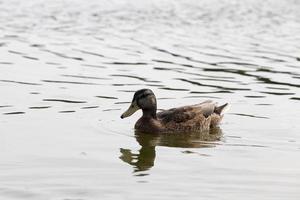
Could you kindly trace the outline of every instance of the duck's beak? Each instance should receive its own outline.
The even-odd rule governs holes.
[[[132,102],[130,106],[121,116],[122,119],[130,116],[138,110],[139,110],[139,108],[135,100],[134,102]]]

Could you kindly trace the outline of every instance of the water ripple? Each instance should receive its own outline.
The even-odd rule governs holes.
[[[43,82],[52,83],[67,84],[72,84],[87,85],[99,85],[101,84],[86,82],[71,81],[55,80],[40,80]]]
[[[196,85],[201,86],[205,86],[210,87],[217,88],[225,90],[231,90],[236,91],[234,90],[248,91],[252,89],[244,88],[240,88],[226,87],[215,85],[205,84],[193,81],[192,81],[185,79],[180,78],[176,78],[176,80],[180,80],[181,81],[190,83]]]
[[[0,82],[13,83],[15,83],[25,85],[42,85],[42,84],[27,82],[20,81],[6,80],[0,80]]]
[[[59,99],[43,99],[43,101],[59,102],[68,103],[88,103],[85,101],[77,101],[73,100]]]
[[[15,111],[17,112],[12,112],[2,113],[5,115],[14,115],[25,114],[25,112],[19,111]]]
[[[255,118],[270,119],[267,117],[260,116],[248,114],[238,113],[229,113],[229,114],[241,116]]]

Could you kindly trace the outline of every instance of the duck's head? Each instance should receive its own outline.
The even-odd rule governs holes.
[[[137,110],[142,109],[144,114],[147,113],[148,114],[156,113],[157,106],[156,99],[156,98],[152,90],[148,89],[142,89],[137,91],[136,91],[133,97],[133,99],[130,106],[129,107],[121,116],[122,119],[130,116],[137,111]]]

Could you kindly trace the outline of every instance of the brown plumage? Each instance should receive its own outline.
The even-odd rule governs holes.
[[[206,131],[213,127],[217,127],[223,116],[223,112],[228,104],[226,104],[219,106],[211,101],[206,101],[195,105],[185,106],[177,108],[174,108],[156,113],[157,108],[156,99],[154,94],[151,90],[147,89],[143,89],[137,91],[134,95],[131,105],[127,111],[122,114],[121,119],[129,116],[139,109],[142,109],[144,115],[135,123],[135,129],[139,131],[153,133],[189,132],[197,132]]]

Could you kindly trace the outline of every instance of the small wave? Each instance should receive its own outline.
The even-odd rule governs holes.
[[[104,58],[105,56],[101,54],[97,53],[84,50],[77,49],[73,49],[73,50],[78,51],[85,54],[96,56]]]
[[[267,94],[278,95],[282,96],[283,95],[293,95],[296,93],[288,93],[274,92],[262,92],[264,91],[260,92],[261,93]]]
[[[7,65],[11,65],[15,63],[9,62],[7,62],[1,61],[0,64]]]
[[[33,106],[29,107],[29,109],[44,109],[51,108],[51,106]]]
[[[40,60],[38,58],[29,56],[24,56],[22,57],[28,59],[33,60]]]
[[[49,50],[45,49],[42,49],[42,51],[46,51],[47,52],[63,58],[76,60],[81,61],[85,60],[84,59],[79,57],[74,57],[65,55],[65,54]]]
[[[120,109],[103,109],[105,110],[101,110],[105,112],[109,111],[122,110]]]
[[[72,75],[64,74],[60,76],[66,77],[79,78],[84,79],[88,79],[103,80],[111,80],[109,78],[97,77],[93,76],[89,76],[77,75]]]
[[[12,105],[0,105],[0,109],[1,108],[14,107]]]
[[[43,82],[51,83],[55,83],[70,84],[74,84],[89,85],[99,85],[101,84],[87,82],[83,82],[71,81],[54,80],[40,80]]]
[[[238,90],[247,91],[252,89],[246,88],[239,88],[227,87],[215,85],[205,84],[193,81],[188,80],[186,79],[180,78],[176,78],[176,80],[180,80],[181,81],[190,83],[194,85],[204,86],[216,88],[227,90]]]
[[[86,107],[81,107],[81,109],[90,109],[99,108],[99,106],[84,106]]]
[[[160,81],[153,81],[146,79],[148,78],[139,77],[141,76],[127,75],[123,75],[113,74],[109,76],[118,77],[122,77],[131,78],[139,80],[146,82],[156,83],[160,83]]]
[[[14,115],[25,114],[25,112],[19,111],[15,111],[17,112],[12,112],[2,113],[5,115]]]
[[[289,99],[294,100],[300,100],[300,97],[292,97]]]
[[[126,101],[122,102],[116,102],[113,104],[130,104],[132,102]]]
[[[66,110],[64,111],[59,111],[59,113],[73,113],[77,111],[72,110]]]
[[[250,95],[247,95],[243,97],[252,98],[265,98],[266,96]]]
[[[270,119],[268,117],[253,115],[249,114],[237,113],[227,113],[229,114],[241,116],[255,118]]]
[[[20,81],[6,80],[0,80],[0,82],[15,83],[25,85],[37,85],[35,86],[39,85],[43,85],[42,84],[36,83],[26,82]]]
[[[189,89],[177,88],[161,87],[157,89],[167,90],[174,91],[189,91]]]
[[[174,53],[170,51],[160,48],[156,47],[152,47],[152,49],[157,50],[157,51],[165,53],[173,56],[176,57],[182,58],[189,61],[203,64],[212,65],[216,65],[213,63],[207,62],[205,61],[197,60],[191,57],[182,55],[180,54]]]
[[[98,68],[104,69],[107,67],[99,65],[85,64],[80,64],[83,66],[89,67]]]
[[[223,144],[226,146],[233,146],[248,147],[252,147],[263,148],[267,148],[269,147],[264,145],[250,144]]]
[[[25,53],[20,52],[12,50],[8,50],[9,53],[20,55],[25,55]]]
[[[61,63],[51,62],[46,62],[46,64],[51,65],[61,65]]]
[[[105,64],[120,65],[150,65],[148,63],[142,62],[106,62]]]
[[[98,98],[111,99],[119,99],[117,97],[105,96],[94,96]]]
[[[43,99],[43,101],[49,101],[56,102],[71,103],[88,103],[85,101],[77,101],[73,100],[59,99]]]
[[[208,91],[204,92],[200,91],[192,91],[189,93],[194,94],[206,94],[221,93],[234,93],[232,91],[226,90],[220,90],[216,91]]]

